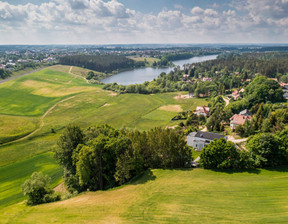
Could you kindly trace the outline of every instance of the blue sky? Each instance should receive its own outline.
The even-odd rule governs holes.
[[[288,0],[165,0],[14,0],[0,1],[0,44],[99,44],[152,43],[287,43],[288,33]]]

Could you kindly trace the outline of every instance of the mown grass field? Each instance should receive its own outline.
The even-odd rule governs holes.
[[[52,153],[45,153],[29,159],[14,163],[8,166],[0,167],[0,209],[11,204],[23,201],[23,195],[21,191],[21,186],[24,182],[24,181],[30,177],[32,173],[36,171],[40,171],[48,175],[52,178],[52,186],[56,186],[61,181],[62,173],[62,169],[58,165],[53,157]]]
[[[26,135],[30,133],[34,130],[35,130],[38,124],[37,119],[30,117],[13,116],[5,115],[0,115],[0,144],[3,143],[8,142]]]
[[[138,61],[145,61],[146,58],[146,60],[149,64],[149,66],[152,66],[155,60],[156,62],[160,61],[160,59],[151,57],[135,57],[130,59],[133,59],[131,60]]]
[[[83,194],[65,201],[32,207],[27,207],[23,204],[19,204],[6,208],[0,217],[3,223],[119,223],[262,223],[287,223],[288,217],[288,185],[287,166],[273,170],[265,170],[261,169],[248,172],[217,172],[203,169],[169,170],[152,170],[152,174],[147,173],[131,183],[121,187],[107,191],[92,192]]]
[[[116,128],[128,127],[144,130],[159,126],[164,127],[178,123],[170,120],[178,113],[174,111],[160,110],[161,106],[172,105],[176,105],[184,110],[193,109],[198,105],[203,105],[208,103],[204,100],[200,99],[193,99],[177,100],[173,98],[179,93],[173,93],[150,95],[128,94],[116,95],[111,92],[102,90],[100,85],[88,84],[84,79],[68,73],[70,66],[54,66],[44,70],[15,79],[0,85],[0,94],[1,98],[0,103],[0,144],[8,141],[17,139],[37,130],[32,136],[17,142],[7,143],[0,146],[0,168],[5,170],[5,172],[1,170],[0,183],[1,183],[0,190],[2,190],[2,185],[9,189],[9,193],[3,193],[0,197],[2,207],[23,200],[23,196],[20,192],[20,185],[35,171],[41,170],[37,165],[26,169],[26,165],[30,164],[31,160],[39,158],[45,153],[50,152],[57,146],[57,141],[63,129],[67,124],[72,123],[78,124],[83,128],[93,125],[107,123]],[[48,157],[43,157],[41,162],[56,166],[49,174],[58,178],[53,178],[54,183],[58,181],[59,167],[55,165],[55,162],[50,153]],[[12,175],[17,169],[12,165],[21,164],[24,170],[16,175]],[[54,129],[57,133],[52,133],[50,129]],[[83,69],[77,68],[80,72]]]

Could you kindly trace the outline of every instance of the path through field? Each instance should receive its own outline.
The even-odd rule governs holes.
[[[76,96],[73,96],[69,97],[58,102],[48,109],[40,118],[40,123],[39,127],[29,134],[23,137],[13,141],[5,143],[0,146],[2,146],[13,143],[21,141],[30,137],[36,133],[41,130],[44,125],[44,120],[47,115],[58,105],[75,97]]]
[[[73,66],[71,66],[68,73],[73,75],[77,77],[79,77],[83,79],[88,83],[90,82],[84,77],[80,75],[74,74],[76,73],[72,73]]]

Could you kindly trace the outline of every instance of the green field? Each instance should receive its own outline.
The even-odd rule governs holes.
[[[18,204],[7,208],[0,219],[4,223],[123,223],[262,223],[287,223],[288,217],[288,185],[287,166],[276,170],[254,170],[250,172],[217,172],[203,169],[169,170],[152,170],[153,173],[147,173],[131,183],[121,187],[107,191],[92,192],[83,194],[65,201],[27,208],[24,204]]]
[[[147,66],[151,66],[149,67],[153,66],[154,61],[158,62],[159,60],[160,62],[160,59],[151,57],[135,57],[131,58],[132,60],[137,61],[145,61],[146,58],[146,62],[147,61],[149,65]]]
[[[52,158],[52,155],[41,157],[42,156],[54,149],[63,129],[67,124],[72,123],[78,124],[83,128],[93,125],[107,123],[117,128],[127,127],[132,129],[137,128],[141,130],[147,130],[151,128],[159,126],[164,127],[178,123],[170,121],[178,112],[160,110],[159,108],[166,105],[177,105],[184,110],[193,109],[198,105],[203,105],[208,103],[202,99],[187,99],[177,100],[173,98],[179,93],[171,93],[151,95],[129,94],[117,95],[109,91],[102,90],[100,86],[87,83],[83,78],[68,73],[70,69],[69,66],[53,66],[35,73],[27,75],[0,85],[0,143],[7,143],[0,146],[0,162],[1,174],[0,178],[1,190],[4,186],[8,189],[7,194],[3,191],[0,197],[2,207],[23,200],[23,196],[20,192],[20,186],[34,171],[41,170],[38,166],[34,166],[32,161],[36,161],[41,158],[42,163],[46,163],[54,166],[49,174],[58,178],[53,178],[54,183],[59,182],[59,167],[56,167],[55,162]],[[15,172],[17,163],[24,167],[22,171],[19,167],[16,175],[10,175]],[[9,142],[26,136],[32,132],[34,133],[30,136],[15,142]],[[77,72],[81,72],[83,69],[72,67]],[[51,133],[52,128],[57,133]],[[24,168],[30,164],[30,168]]]
[[[46,153],[35,157],[8,165],[9,166],[0,167],[0,209],[8,205],[13,204],[19,202],[23,200],[23,195],[21,191],[21,186],[25,180],[29,178],[33,172],[37,171],[41,171],[46,174],[47,174],[53,179],[52,186],[56,186],[60,182],[62,174],[62,169],[58,165],[52,155],[52,153]]]

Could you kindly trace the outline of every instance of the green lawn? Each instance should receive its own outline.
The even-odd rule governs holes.
[[[261,169],[248,172],[217,172],[203,169],[169,170],[153,170],[153,173],[144,175],[128,185],[108,191],[90,192],[65,201],[38,206],[30,207],[20,204],[7,208],[0,219],[5,223],[124,223],[262,223],[287,223],[288,217],[288,178],[287,174],[288,168],[285,167],[277,170],[265,170]]]
[[[37,171],[41,171],[44,173],[49,175],[52,179],[52,185],[55,186],[61,182],[62,170],[56,162],[51,153],[45,153],[23,161],[17,162],[8,166],[0,167],[0,209],[12,204],[14,204],[23,201],[24,197],[21,191],[21,186],[25,180],[29,178],[33,172]]]

